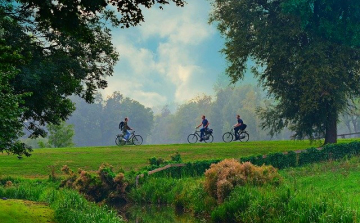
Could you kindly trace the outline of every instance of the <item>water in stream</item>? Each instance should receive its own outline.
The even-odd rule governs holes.
[[[144,206],[136,206],[136,205],[127,209],[126,213],[123,217],[127,219],[128,222],[135,223],[199,223],[210,222],[205,219],[200,219],[193,217],[191,213],[182,212],[176,211],[173,207],[163,206],[154,206],[150,205]]]

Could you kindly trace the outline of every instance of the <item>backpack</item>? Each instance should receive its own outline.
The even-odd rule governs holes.
[[[246,130],[244,129],[248,126],[246,124],[242,124],[240,127],[240,130]]]
[[[119,129],[122,130],[123,130],[124,124],[124,122],[122,120],[119,124]]]

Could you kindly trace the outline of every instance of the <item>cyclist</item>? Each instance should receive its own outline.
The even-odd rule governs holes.
[[[237,115],[236,117],[237,119],[237,123],[232,127],[234,127],[235,135],[235,140],[238,140],[239,138],[239,136],[238,131],[241,130],[245,130],[246,126],[246,124],[244,124],[242,118],[241,120],[240,115]]]
[[[200,129],[201,134],[200,135],[200,142],[203,141],[203,138],[206,130],[210,123],[208,121],[205,117],[205,115],[202,115],[202,122],[195,128],[199,128],[202,124],[203,126],[204,127]]]
[[[127,116],[124,120],[123,128],[122,128],[124,139],[122,140],[127,141],[131,133],[127,130],[134,130],[128,126],[128,120],[129,120]]]

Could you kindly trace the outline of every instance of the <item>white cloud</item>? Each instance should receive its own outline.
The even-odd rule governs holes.
[[[104,92],[109,95],[114,91],[119,91],[126,96],[138,101],[141,103],[150,107],[163,105],[167,103],[181,103],[191,99],[201,93],[211,93],[213,84],[211,79],[216,79],[217,74],[212,74],[214,78],[209,78],[209,68],[199,65],[200,63],[205,64],[206,56],[201,51],[202,44],[213,37],[215,33],[214,27],[208,25],[207,21],[209,8],[209,2],[203,0],[190,2],[183,8],[176,7],[172,4],[161,10],[154,8],[145,12],[145,22],[140,27],[121,30],[114,30],[113,38],[113,42],[120,54],[120,62],[116,65],[114,76],[108,79],[108,87]]]

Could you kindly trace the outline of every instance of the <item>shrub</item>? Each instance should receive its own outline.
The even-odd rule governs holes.
[[[266,183],[273,183],[278,184],[281,180],[280,176],[275,168],[271,166],[266,166],[264,165],[260,167],[255,166],[249,162],[240,163],[234,159],[226,159],[217,164],[212,164],[210,168],[205,173],[205,177],[206,177],[204,185],[205,189],[209,195],[215,198],[220,203],[222,203],[226,197],[227,197],[236,186],[242,186],[246,184],[258,185],[262,185]]]
[[[60,186],[75,189],[81,193],[85,195],[88,200],[98,202],[126,202],[126,189],[128,185],[127,179],[126,181],[123,173],[119,173],[116,175],[113,171],[113,167],[107,164],[102,164],[97,172],[90,172],[80,169],[78,170],[78,174],[76,174],[65,165],[62,169],[63,172],[68,175],[68,178],[62,181]]]
[[[310,149],[306,149],[305,152],[300,153],[299,158],[298,165],[301,166],[307,164],[319,162],[324,161],[328,159],[328,155],[324,150],[320,150],[316,148],[308,148]]]
[[[181,156],[177,151],[176,153],[170,156],[171,157],[171,161],[173,162],[180,163],[182,162]]]
[[[149,161],[149,163],[150,165],[158,167],[159,166],[165,162],[163,158],[159,158],[153,157],[148,159]]]

